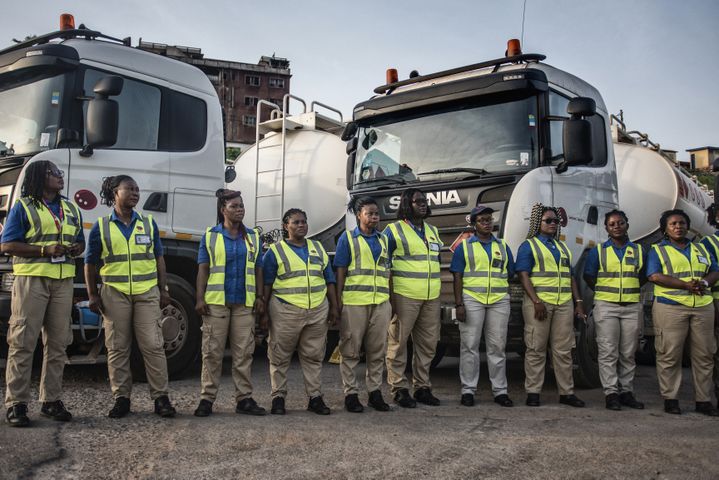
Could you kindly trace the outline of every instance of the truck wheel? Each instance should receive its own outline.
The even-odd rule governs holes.
[[[594,326],[593,312],[590,311],[585,322],[580,321],[578,322],[576,338],[576,347],[573,352],[574,366],[573,370],[575,386],[579,388],[596,388],[601,386],[597,356],[596,332]]]
[[[167,359],[168,374],[171,380],[180,378],[193,367],[197,359],[201,339],[200,318],[194,309],[194,290],[188,282],[175,274],[167,274],[167,283],[172,303],[162,310],[162,329],[164,340],[164,347]],[[143,359],[134,341],[131,362],[133,378],[143,381],[146,379]]]

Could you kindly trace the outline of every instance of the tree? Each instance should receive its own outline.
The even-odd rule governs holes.
[[[241,149],[240,148],[232,147],[226,147],[226,163],[234,163],[237,158],[241,153]]]

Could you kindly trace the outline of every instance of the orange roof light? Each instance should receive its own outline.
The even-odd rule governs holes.
[[[390,68],[386,70],[386,84],[390,84],[398,82],[398,73],[397,69],[391,68]]]
[[[507,43],[507,49],[506,56],[511,57],[522,54],[521,47],[519,39],[510,39]]]
[[[64,13],[60,15],[60,30],[75,30],[75,25],[74,18],[72,14]]]

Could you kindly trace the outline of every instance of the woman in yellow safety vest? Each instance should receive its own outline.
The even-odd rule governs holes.
[[[170,304],[163,251],[158,228],[151,215],[143,215],[134,210],[140,198],[140,191],[136,182],[125,174],[105,178],[101,187],[100,196],[104,204],[113,208],[111,214],[99,218],[90,231],[85,262],[85,275],[90,310],[103,315],[109,377],[115,404],[108,414],[109,418],[121,418],[130,413],[130,398],[132,387],[130,360],[133,331],[142,355],[155,413],[163,417],[173,417],[176,413],[168,397],[168,377],[161,321],[161,309]],[[96,265],[102,261],[100,275],[103,286],[98,294]]]
[[[7,409],[6,420],[11,427],[27,427],[30,422],[26,412],[30,397],[31,366],[38,337],[42,331],[43,359],[39,398],[42,403],[41,415],[60,421],[70,421],[72,416],[61,400],[63,370],[67,359],[65,351],[73,336],[70,317],[73,300],[73,284],[75,273],[75,258],[85,249],[82,221],[78,208],[59,194],[64,188],[63,172],[53,163],[41,160],[28,164],[20,191],[21,197],[10,210],[2,232],[2,253],[12,256],[13,271],[15,278],[12,287],[11,310],[7,333],[8,355],[5,372],[6,378],[5,404]]]
[[[306,212],[293,207],[283,214],[282,223],[284,239],[270,246],[263,260],[265,314],[262,320],[263,329],[269,329],[268,352],[272,390],[271,414],[286,414],[285,399],[287,392],[287,373],[293,353],[297,350],[302,368],[306,393],[309,398],[307,410],[322,415],[330,415],[330,410],[323,401],[321,390],[321,368],[325,353],[328,324],[335,324],[338,316],[336,301],[335,280],[327,253],[319,241],[306,238],[308,228]]]
[[[338,308],[341,314],[340,331],[341,372],[345,396],[345,407],[348,411],[358,413],[364,410],[358,396],[358,385],[355,370],[360,360],[360,352],[363,346],[366,356],[366,381],[368,393],[368,404],[378,411],[388,411],[391,407],[382,399],[381,388],[387,342],[387,329],[391,314],[389,298],[389,278],[390,274],[386,236],[377,229],[380,218],[377,202],[372,197],[356,197],[349,201],[348,209],[357,216],[357,227],[344,233],[338,240],[334,262],[337,273]]]
[[[255,344],[255,316],[264,313],[264,302],[261,295],[257,296],[256,286],[263,283],[261,255],[262,249],[259,233],[244,226],[245,207],[239,191],[221,189],[216,192],[217,200],[217,224],[207,230],[200,242],[198,254],[198,273],[196,285],[196,310],[203,317],[202,332],[202,355],[201,400],[193,415],[200,417],[210,416],[220,381],[225,347],[229,335],[232,360],[232,374],[235,385],[236,413],[263,415],[267,412],[252,399],[251,367]]]
[[[552,362],[559,393],[559,402],[574,407],[584,407],[585,403],[574,394],[572,350],[575,343],[573,320],[575,316],[586,319],[580,294],[572,272],[572,255],[566,243],[559,239],[561,217],[557,208],[535,204],[531,212],[528,238],[519,247],[515,268],[525,292],[522,309],[524,322],[525,358],[525,386],[528,406],[539,406],[545,371],[548,342],[552,353]]]
[[[647,257],[647,277],[654,285],[654,302],[652,310],[655,332],[656,366],[660,391],[663,398],[665,412],[672,414],[682,414],[677,397],[681,382],[683,349],[688,336],[697,412],[711,416],[719,416],[719,412],[711,403],[713,356],[716,349],[716,343],[713,332],[714,322],[714,311],[711,287],[719,278],[719,268],[715,259],[702,244],[691,242],[686,236],[690,227],[690,218],[682,209],[664,211],[660,219],[660,228],[666,239],[652,246]]]

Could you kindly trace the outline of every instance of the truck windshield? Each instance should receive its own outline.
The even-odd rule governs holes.
[[[353,184],[371,184],[388,177],[398,183],[443,179],[455,179],[502,173],[525,171],[537,165],[538,148],[537,143],[537,97],[524,95],[518,98],[516,94],[512,98],[490,101],[485,99],[470,105],[462,104],[409,116],[395,117],[371,124],[361,124]]]
[[[21,155],[51,148],[54,144],[60,116],[61,97],[64,84],[64,75],[56,75],[16,86],[6,85],[0,85],[0,156],[16,154]]]

